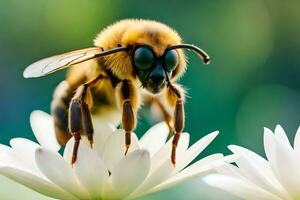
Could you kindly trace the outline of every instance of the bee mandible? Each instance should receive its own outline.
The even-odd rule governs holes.
[[[150,96],[158,105],[164,115],[165,120],[174,136],[172,141],[171,160],[175,166],[176,160],[176,148],[184,127],[185,119],[184,108],[185,94],[184,89],[175,82],[186,71],[186,57],[182,49],[188,49],[193,51],[201,57],[205,64],[209,64],[210,58],[202,49],[190,44],[183,44],[181,38],[177,32],[168,26],[157,21],[137,19],[127,19],[112,24],[99,33],[94,42],[94,47],[82,49],[43,59],[32,64],[26,68],[23,74],[25,78],[41,77],[65,68],[69,68],[66,79],[59,84],[55,90],[51,106],[51,113],[53,117],[56,137],[59,143],[63,146],[73,136],[75,140],[71,163],[76,162],[81,136],[86,135],[92,147],[94,130],[91,115],[107,117],[116,112],[121,113],[120,117],[121,125],[125,132],[125,145],[124,152],[126,156],[131,143],[131,132],[136,128],[137,112],[145,99]],[[173,110],[173,117],[166,111]]]

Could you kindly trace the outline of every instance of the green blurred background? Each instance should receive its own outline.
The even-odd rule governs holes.
[[[167,24],[174,28],[179,32],[186,42],[198,45],[209,53],[212,59],[211,65],[205,67],[195,54],[189,53],[190,63],[187,72],[180,82],[188,88],[189,97],[186,106],[186,131],[191,132],[191,138],[193,142],[199,138],[215,130],[220,130],[220,134],[217,138],[202,155],[218,152],[229,153],[225,146],[232,144],[238,144],[254,150],[263,156],[263,147],[262,143],[263,127],[275,128],[275,124],[281,124],[292,139],[299,124],[300,92],[300,60],[298,55],[300,48],[300,1],[294,0],[281,1],[277,0],[254,0],[178,1],[174,2],[159,0],[146,1],[132,0],[128,1],[72,0],[0,0],[0,77],[0,143],[8,144],[9,140],[14,137],[20,137],[33,138],[29,123],[29,115],[32,110],[39,109],[49,111],[49,106],[52,96],[52,91],[59,82],[64,79],[65,70],[44,78],[26,80],[21,76],[25,67],[38,59],[80,48],[93,46],[92,40],[101,29],[118,20],[126,18],[141,18],[154,19]],[[199,199],[199,192],[204,187],[198,183],[184,185],[143,199],[171,198],[176,199]],[[137,133],[143,133],[152,123],[145,110],[138,125]],[[209,193],[201,196],[202,199],[218,199],[216,189]]]

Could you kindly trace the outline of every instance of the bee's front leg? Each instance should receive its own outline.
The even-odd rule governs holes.
[[[139,106],[139,101],[137,90],[130,81],[126,80],[123,80],[118,86],[117,90],[117,95],[119,98],[118,100],[122,109],[122,126],[125,131],[125,155],[126,155],[129,149],[131,142],[131,132],[135,129],[136,125],[136,113]]]
[[[176,162],[176,150],[180,137],[181,134],[184,128],[185,123],[184,104],[183,106],[184,96],[184,90],[178,85],[174,85],[170,83],[167,89],[167,99],[171,107],[175,107],[174,116],[174,137],[172,143],[171,161],[175,166]]]

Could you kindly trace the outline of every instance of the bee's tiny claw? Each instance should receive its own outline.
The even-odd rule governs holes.
[[[71,161],[71,162],[72,168],[75,163],[77,159],[77,155],[73,155]]]
[[[129,145],[125,145],[127,146],[124,148],[126,148],[124,156],[125,155],[126,156],[128,152],[129,148]]]
[[[88,139],[90,144],[90,148],[93,149],[93,145],[94,143],[93,139],[93,135],[89,135],[91,136],[88,136]]]

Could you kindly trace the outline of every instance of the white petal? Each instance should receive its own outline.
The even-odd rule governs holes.
[[[64,150],[63,157],[66,162],[70,164],[71,162],[73,152],[74,144],[74,137],[73,137],[71,138],[70,138],[66,145]],[[90,144],[88,140],[84,138],[82,138],[80,142],[79,149],[82,143],[83,144],[89,146]]]
[[[220,160],[225,157],[221,154],[212,154],[194,163],[177,174],[173,177],[171,178],[179,178],[181,179],[187,177],[193,177],[198,175],[200,171],[201,172],[207,169],[207,168],[211,168],[211,164]]]
[[[102,157],[106,141],[116,129],[116,127],[111,123],[102,122],[99,120],[95,120],[97,119],[93,118],[93,123],[95,132],[94,135],[94,143],[93,147],[96,152]]]
[[[296,153],[283,141],[276,138],[271,134],[265,133],[265,139],[264,137],[265,146],[265,150],[271,167],[276,177],[285,189],[293,196],[300,195],[299,187],[300,183],[300,170],[299,172],[300,164],[300,159]]]
[[[85,143],[81,143],[79,147],[78,155],[75,165],[74,163],[74,168],[81,185],[85,187],[87,191],[89,191],[90,194],[92,199],[96,199],[101,197],[101,189],[103,186],[104,181],[108,176],[108,171],[105,167],[103,162],[100,158],[95,151],[91,150]]]
[[[105,144],[105,148],[103,154],[103,160],[105,163],[108,169],[112,169],[114,165],[118,162],[124,157],[125,149],[125,131],[120,129],[114,132],[107,140]],[[134,132],[131,135],[131,144],[128,153],[132,152],[138,149],[140,149],[137,137]]]
[[[67,191],[71,193],[75,196],[82,199],[86,199],[90,197],[89,196],[87,192],[80,186],[76,177],[76,175],[72,168],[72,166],[67,163],[58,153],[44,149],[38,149],[36,152],[36,161],[38,166],[45,176],[51,181]]]
[[[234,153],[240,155],[239,160],[238,158],[236,162],[239,167],[240,172],[252,182],[260,187],[264,188],[264,189],[274,193],[284,198],[288,198],[288,196],[278,181],[274,176],[272,170],[269,165],[269,164],[266,160],[255,153],[245,148],[234,145],[230,145],[228,148]]]
[[[147,194],[152,188],[166,180],[172,175],[174,170],[175,170],[174,166],[171,161],[172,160],[167,159],[162,165],[150,174],[149,175],[139,188],[129,197],[134,198]]]
[[[200,175],[206,172],[211,169],[211,165],[210,164],[223,158],[223,155],[221,154],[214,154],[209,156],[208,156],[198,161],[182,171],[173,177],[169,179],[152,189],[150,192],[155,192],[163,190],[174,186],[180,183],[187,181]]]
[[[151,165],[150,174],[155,171],[165,163],[171,159],[171,155],[172,143],[173,137],[171,137],[165,145],[161,147],[161,149],[156,153],[154,155],[151,160]],[[176,152],[177,152],[177,158],[183,156],[186,151],[187,147],[188,149],[189,141],[190,137],[188,133],[182,133],[182,134],[179,141]]]
[[[37,166],[35,162],[35,150],[39,148],[40,147],[38,144],[31,141],[27,139],[21,138],[15,138],[11,140],[10,141],[10,145],[12,146],[12,150],[14,151],[15,158],[19,160],[27,169],[28,170],[38,175],[41,175],[40,171]]]
[[[271,157],[274,152],[273,143],[274,145],[274,136],[273,132],[269,129],[265,127],[264,130],[264,139],[263,137],[264,147],[265,153],[268,159],[270,165],[272,165],[272,163],[270,163],[269,157]]]
[[[296,150],[299,154],[300,152],[300,126],[299,126],[295,136],[294,142],[294,146],[295,152]]]
[[[134,198],[141,195],[145,194],[152,188],[168,179],[173,173],[174,175],[175,168],[171,161],[171,157],[170,159],[171,154],[172,144],[173,137],[171,137],[165,145],[152,157],[151,162],[151,166],[149,174],[145,181],[132,195]],[[187,149],[189,144],[189,138],[190,138],[188,133],[182,133],[177,148],[177,158],[183,156]]]
[[[47,196],[59,199],[69,200],[73,199],[77,199],[72,195],[54,184],[44,179],[30,173],[20,170],[8,167],[2,167],[4,168],[0,168],[0,173],[5,176],[35,191]]]
[[[164,122],[160,122],[153,126],[144,134],[140,140],[140,144],[142,148],[147,149],[150,153],[151,156],[153,156],[165,143],[169,133],[169,129],[166,123]]]
[[[268,200],[281,200],[280,198],[248,182],[246,182],[240,179],[235,178],[217,174],[212,174],[204,178],[204,181],[211,186],[219,188],[235,195],[243,199],[247,199]]]
[[[217,172],[223,175],[229,176],[234,178],[243,179],[241,180],[246,180],[246,179],[241,172],[240,168],[239,168],[236,166],[225,162],[221,160],[214,163],[212,163],[212,165]]]
[[[28,170],[26,166],[18,159],[18,155],[16,155],[12,148],[9,147],[4,145],[0,144],[0,165],[3,166],[8,166],[20,169],[24,169]]]
[[[135,190],[144,180],[146,177],[149,171],[150,167],[150,155],[148,151],[146,150],[137,150],[133,152],[122,158],[113,169],[111,172],[112,174],[112,188],[111,195],[112,193],[114,198],[120,198],[125,197]]]
[[[54,130],[54,125],[52,117],[48,114],[42,111],[36,110],[38,111],[33,111],[30,116],[30,123],[35,136],[41,146],[45,148],[50,149],[54,151],[58,151],[60,148],[60,146],[57,141],[56,138]]]
[[[161,183],[167,179],[174,173],[175,169],[175,168],[171,161],[171,155],[172,143],[173,137],[171,137],[165,145],[161,147],[161,149],[152,157],[150,171],[145,181],[132,195],[131,197],[134,198],[138,196],[140,196],[146,193],[152,188],[157,185]],[[179,157],[184,154],[184,153],[188,147],[189,143],[189,138],[190,138],[188,133],[182,133],[182,134],[179,141],[177,149],[177,157]]]
[[[178,161],[176,164],[176,171],[180,171],[181,170],[185,167],[201,153],[214,139],[218,134],[220,132],[216,131],[205,136],[192,145],[183,155],[178,156]]]
[[[1,199],[6,200],[13,200],[17,199],[28,200],[56,200],[56,199],[46,196],[31,189],[19,183],[0,174],[0,186],[1,184],[0,195]]]
[[[290,146],[290,143],[288,138],[283,128],[279,125],[277,125],[274,132],[275,133],[275,137],[280,140],[288,146]]]
[[[227,163],[232,163],[236,162],[237,158],[238,160],[240,156],[235,154],[233,154],[225,156],[222,160]]]

